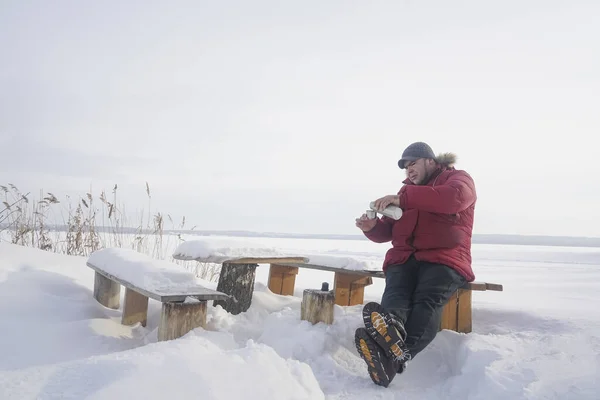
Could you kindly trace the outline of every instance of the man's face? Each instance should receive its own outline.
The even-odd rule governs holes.
[[[406,174],[409,179],[413,184],[417,185],[421,185],[427,183],[431,175],[435,168],[435,163],[431,160],[421,158],[417,160],[413,161],[406,161],[405,164]]]

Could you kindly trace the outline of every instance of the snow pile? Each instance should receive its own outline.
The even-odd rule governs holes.
[[[263,243],[259,243],[255,240],[242,240],[235,238],[214,236],[198,239],[187,240],[179,245],[173,253],[173,258],[185,260],[194,260],[219,263],[227,260],[250,257],[255,258],[284,257],[303,257],[307,259],[306,263],[341,269],[381,271],[382,261],[379,256],[355,254],[335,254],[340,251],[328,249],[328,251],[315,253],[314,249],[308,249],[300,247],[290,247],[284,248],[265,245],[262,237]],[[295,244],[300,245],[303,240],[298,240]]]
[[[147,327],[120,325],[121,311],[103,308],[93,298],[94,271],[85,265],[86,258],[63,256],[7,244],[0,244],[0,330],[0,399],[160,399],[169,398],[236,399],[325,399],[329,400],[400,399],[596,399],[600,398],[600,317],[596,309],[600,301],[600,256],[598,249],[540,248],[494,245],[474,246],[474,267],[478,280],[504,284],[504,292],[473,292],[473,332],[467,335],[443,330],[387,389],[373,385],[353,345],[354,330],[361,325],[361,306],[335,307],[333,325],[313,324],[299,320],[302,290],[332,279],[333,272],[304,269],[297,275],[295,296],[278,296],[267,289],[268,268],[258,268],[252,305],[248,311],[235,316],[212,304],[207,311],[207,329],[198,328],[178,340],[157,342],[160,303],[150,298]],[[351,258],[356,254],[382,259],[385,249],[355,241],[298,241],[297,247],[315,254],[331,254]],[[365,289],[365,301],[379,300],[385,283],[376,277]],[[287,240],[260,238],[266,247],[294,248],[295,244]],[[546,261],[555,253],[555,263],[536,260],[536,252]],[[506,254],[514,254],[515,261],[507,260]],[[567,263],[571,253],[576,264]]]
[[[310,367],[296,360],[283,358],[271,348],[248,337],[238,344],[228,332],[212,332],[199,329],[176,341],[158,342],[156,337],[160,314],[160,303],[149,299],[148,327],[120,325],[120,310],[105,309],[92,298],[94,271],[86,265],[86,258],[64,256],[0,242],[0,258],[7,261],[0,268],[4,273],[0,282],[0,317],[3,339],[0,344],[0,399],[44,399],[48,398],[77,399],[87,398],[104,399],[126,398],[135,399],[192,398],[215,399],[247,398],[266,399],[324,399],[323,393]],[[128,252],[133,266],[145,257]],[[93,257],[96,262],[111,258],[108,251]]]
[[[223,337],[199,336],[191,334],[173,343],[156,343],[124,352],[90,357],[69,362],[28,368],[5,373],[0,378],[0,391],[3,399],[23,399],[46,398],[77,399],[89,398],[106,399],[130,399],[199,398],[208,400],[229,399],[324,399],[324,395],[309,366],[298,361],[282,359],[271,347],[249,341],[245,347],[239,349],[231,339],[225,341]]]

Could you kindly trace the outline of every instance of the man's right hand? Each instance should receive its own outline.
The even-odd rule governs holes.
[[[363,214],[361,217],[356,219],[356,226],[362,230],[363,232],[367,232],[373,229],[377,223],[377,218],[369,219],[367,215]]]

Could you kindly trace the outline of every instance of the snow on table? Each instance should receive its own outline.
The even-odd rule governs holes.
[[[202,286],[193,273],[176,264],[166,261],[154,259],[146,255],[128,248],[105,248],[92,253],[88,259],[87,265],[101,274],[149,297],[159,301],[182,301],[189,296],[201,299],[225,299],[229,296]]]
[[[371,271],[376,272],[381,271],[382,265],[381,258],[371,254],[359,256],[355,254],[342,253],[332,250],[320,253],[316,253],[298,248],[279,248],[263,245],[259,243],[231,238],[211,237],[204,239],[195,239],[184,242],[177,247],[173,253],[175,259],[220,263],[245,258],[265,259],[282,258],[306,258],[304,262],[298,263],[335,269],[341,269],[357,271]],[[337,255],[331,255],[333,251]]]

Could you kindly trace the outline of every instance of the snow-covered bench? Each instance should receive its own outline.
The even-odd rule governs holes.
[[[193,240],[181,244],[174,252],[173,258],[181,260],[192,260],[208,263],[221,263],[222,267],[217,289],[232,296],[232,299],[220,303],[227,311],[236,314],[247,310],[251,302],[256,267],[260,264],[270,264],[268,287],[274,293],[282,295],[293,295],[296,276],[301,268],[334,272],[334,303],[341,306],[352,306],[364,303],[364,289],[373,283],[373,278],[385,278],[380,266],[380,260],[359,259],[354,257],[349,257],[317,254],[308,256],[301,251],[288,251],[250,244],[228,240],[223,246],[214,240]],[[483,282],[471,282],[458,289],[446,305],[443,312],[440,328],[465,333],[472,332],[472,291],[502,291],[503,287],[499,284]]]
[[[158,341],[175,339],[198,327],[206,327],[206,309],[208,300],[225,300],[230,298],[224,293],[206,288],[198,283],[194,274],[173,263],[154,259],[131,249],[117,248],[107,248],[91,253],[86,265],[95,270],[94,297],[103,306],[113,309],[120,309],[120,288],[122,284],[126,288],[125,292],[121,323],[125,325],[132,325],[136,323],[146,326],[149,297],[162,303],[162,308],[158,330]]]

